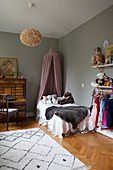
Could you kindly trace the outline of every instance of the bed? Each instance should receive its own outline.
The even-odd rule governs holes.
[[[54,114],[52,118],[49,120],[46,119],[45,113],[47,108],[54,106],[60,107],[62,106],[59,104],[52,104],[54,103],[46,104],[42,103],[42,101],[40,101],[37,105],[37,113],[36,120],[38,121],[39,125],[46,126],[48,127],[48,131],[51,131],[54,136],[58,136],[58,137],[62,138],[66,136],[68,136],[72,134],[79,133],[86,133],[90,131],[93,131],[93,129],[90,125],[89,121],[90,117],[89,116],[89,112],[88,114],[84,119],[84,120],[79,123],[76,129],[73,129],[73,127],[71,123],[67,123],[67,122],[61,119],[61,118]],[[68,104],[61,105],[63,106],[61,107],[65,107],[72,106],[70,107],[77,106],[74,102],[73,104],[70,103]]]

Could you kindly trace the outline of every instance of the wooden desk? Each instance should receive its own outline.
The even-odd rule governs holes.
[[[9,107],[12,108],[18,108],[19,112],[19,120],[27,119],[26,118],[26,101],[27,103],[26,96],[26,79],[12,78],[3,78],[1,79],[0,80],[0,92],[1,94],[5,94],[12,95],[14,97],[14,101],[9,101]],[[16,115],[11,115],[10,118],[10,120],[16,120]],[[0,117],[0,122],[2,119],[2,117]]]

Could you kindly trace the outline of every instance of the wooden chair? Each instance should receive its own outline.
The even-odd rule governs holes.
[[[18,125],[18,109],[14,108],[9,108],[8,97],[8,95],[6,94],[0,94],[0,115],[2,115],[3,119],[3,126],[4,124],[4,117],[6,114],[7,118],[7,132],[8,130],[9,116],[12,114],[16,113],[17,115],[17,127]]]

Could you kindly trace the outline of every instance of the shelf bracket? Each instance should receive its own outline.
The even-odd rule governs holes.
[[[100,68],[96,67],[99,72],[102,73],[103,72],[103,68]]]

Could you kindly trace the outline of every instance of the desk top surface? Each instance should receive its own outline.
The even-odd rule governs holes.
[[[26,103],[28,101],[25,99],[17,99],[13,101],[8,101],[8,103],[22,103],[20,102]],[[6,103],[6,101],[3,102]]]

